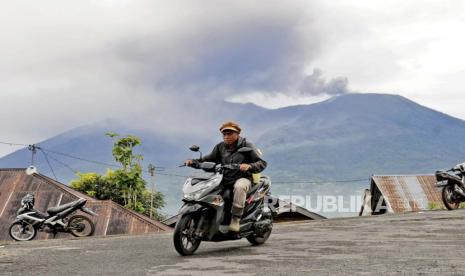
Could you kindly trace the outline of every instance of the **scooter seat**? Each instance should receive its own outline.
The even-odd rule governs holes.
[[[260,179],[260,182],[256,184],[252,184],[252,188],[248,191],[247,196],[247,198],[253,194],[260,188],[270,184],[270,181],[268,177],[264,176],[263,175]]]
[[[251,189],[247,192],[247,198],[252,195],[262,186],[264,185],[260,185],[260,183],[257,184],[253,185]]]

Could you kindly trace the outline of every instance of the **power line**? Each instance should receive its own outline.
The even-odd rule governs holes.
[[[40,148],[44,151],[45,151],[59,155],[83,161],[100,165],[105,166],[115,167],[119,168],[119,166],[115,164],[112,164],[104,162],[88,159],[66,153],[60,152],[42,147]],[[3,144],[13,146],[19,146],[30,147],[35,145],[18,144],[20,143],[6,142],[0,141],[0,144]],[[164,167],[156,166],[155,169],[158,170],[162,170],[166,169]],[[35,147],[38,148],[40,147]]]
[[[51,155],[48,156],[51,158],[51,159],[65,167],[71,171],[75,174],[79,173],[78,172],[78,171],[74,169],[70,166],[64,162],[61,161],[55,158]]]
[[[100,165],[105,166],[115,167],[119,167],[119,166],[115,164],[111,164],[99,161],[92,160],[72,155],[66,153],[58,152],[56,151],[43,148],[43,150],[49,152],[49,153],[53,153],[59,155],[60,155],[74,159],[83,161]]]
[[[65,163],[55,158],[54,158],[50,155],[46,155],[45,151],[46,152],[52,153],[54,154],[63,156],[74,159],[99,165],[109,167],[119,168],[121,166],[114,164],[112,164],[104,162],[88,159],[70,154],[44,148],[33,145],[29,145],[10,142],[6,142],[0,141],[0,144],[3,144],[13,146],[21,146],[28,147],[30,150],[35,148],[36,149],[40,149],[44,155],[44,156],[49,157],[59,163],[66,167],[75,173],[78,171],[74,169]],[[166,168],[158,166],[157,166],[156,165],[155,170],[160,171],[162,171]],[[161,175],[172,176],[179,176],[181,175],[163,174]],[[149,171],[143,170],[142,169],[143,172],[150,173]],[[184,177],[186,176],[181,176]]]
[[[0,141],[0,144],[3,144],[13,146],[20,146],[27,147],[30,145],[16,143],[6,142],[4,142]]]
[[[56,181],[58,181],[58,179],[55,173],[53,168],[50,163],[47,155],[39,146],[38,149],[42,152],[45,157],[47,163],[49,167],[50,168],[53,175]]]
[[[120,166],[119,165],[107,163],[99,161],[92,160],[69,154],[43,148],[42,149],[48,152],[67,157],[78,160],[87,162],[92,163],[103,166],[118,168],[120,168]],[[158,167],[158,166],[154,168],[157,169],[161,170],[165,169],[162,167]],[[150,173],[150,172],[146,170],[142,170],[143,172]]]
[[[111,164],[103,162],[87,159],[65,153],[55,151],[47,149],[41,148],[44,150],[51,153],[60,155],[75,159],[100,165],[104,166],[108,166],[117,168],[121,167],[115,164]],[[160,175],[170,176],[187,177],[183,175],[170,174],[164,173],[159,173],[159,171],[156,172]],[[155,170],[164,170],[164,167],[155,167]],[[150,173],[150,171],[142,169],[142,172],[149,173]],[[68,166],[69,168],[75,172],[77,172],[76,171]],[[66,166],[68,165],[64,164],[62,164]]]
[[[85,161],[95,163],[106,166],[117,167],[119,168],[119,166],[98,161],[90,160],[60,152],[49,150],[42,148],[40,148],[43,152],[46,151],[56,154],[61,155],[75,159],[82,160],[80,161]],[[72,168],[72,167],[65,163],[55,158],[51,155],[47,155],[49,157],[55,161],[66,167],[74,173],[77,173],[78,171]],[[177,177],[179,177],[186,178],[190,176],[177,174],[167,173],[162,173],[158,171],[157,172],[158,176],[159,175]],[[142,170],[143,172],[151,174],[150,173],[150,171],[146,170]],[[163,167],[155,167],[159,169],[161,168],[164,169]]]
[[[60,152],[49,150],[43,148],[39,148],[43,151],[47,151],[56,154],[65,156],[71,158],[94,163],[101,165],[106,166],[116,167],[119,168],[119,166],[98,161],[90,160]],[[78,171],[72,168],[72,167],[65,163],[59,160],[54,158],[50,155],[48,155],[50,158],[66,167],[74,173],[78,173]],[[158,171],[157,172],[158,176],[159,175],[175,177],[179,177],[186,178],[190,176],[168,173],[162,173]],[[150,171],[146,170],[142,170],[142,172],[151,174],[150,173]],[[154,167],[157,169],[165,169],[162,167]]]
[[[46,151],[54,154],[61,155],[66,157],[83,161],[96,164],[98,165],[118,168],[121,166],[114,164],[112,164],[104,162],[88,159],[66,153],[56,151],[41,147],[39,147],[34,145],[18,144],[20,143],[4,142],[0,141],[0,144],[3,144],[13,146],[17,146],[34,147],[38,149],[40,148],[42,151]],[[158,166],[155,166],[155,170],[163,170],[166,168]],[[145,172],[149,173],[149,171],[142,170]]]
[[[347,183],[354,182],[369,181],[369,178],[362,178],[358,179],[353,179],[331,180],[308,180],[286,181],[272,181],[272,183],[277,184],[315,184],[338,183]],[[104,166],[117,168],[121,167],[117,165],[89,159],[61,152],[40,147],[36,147],[44,153],[44,156],[48,157],[46,156],[44,151],[55,154],[82,161]],[[170,173],[161,173],[160,170],[164,170],[166,168],[156,166],[157,174],[165,176],[174,177],[186,178],[192,176]],[[4,144],[12,146],[23,146],[28,147],[32,145],[0,141],[0,144]],[[47,155],[52,159],[66,167],[75,173],[78,172],[65,163],[54,158],[50,155]],[[150,174],[150,171],[142,169],[143,172]]]

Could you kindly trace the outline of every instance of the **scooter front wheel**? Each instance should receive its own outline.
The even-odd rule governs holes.
[[[446,185],[448,186],[444,186],[442,192],[442,196],[443,202],[447,209],[450,210],[454,210],[459,208],[460,206],[460,201],[458,200],[456,194],[455,196],[454,186],[450,185]]]
[[[175,248],[178,253],[183,256],[192,255],[198,248],[201,242],[201,240],[195,238],[194,235],[198,221],[195,217],[189,214],[189,215],[182,216],[176,224],[173,237],[173,240]]]

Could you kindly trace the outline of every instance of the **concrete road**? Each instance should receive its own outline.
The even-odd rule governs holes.
[[[372,217],[327,220],[293,224],[276,225],[268,243],[258,247],[250,246],[246,240],[217,243],[202,243],[196,255],[189,257],[179,257],[172,246],[171,234],[160,234],[140,236],[127,236],[65,240],[37,241],[17,243],[0,243],[0,275],[203,275],[282,275],[389,274],[408,274],[465,275],[465,210],[443,211]]]

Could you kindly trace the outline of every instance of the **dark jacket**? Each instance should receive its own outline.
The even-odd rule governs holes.
[[[220,143],[215,146],[211,153],[198,160],[202,162],[206,161],[210,162],[214,162],[218,164],[243,164],[243,163],[251,165],[251,167],[246,173],[239,170],[226,170],[223,176],[224,181],[229,184],[234,182],[240,178],[246,178],[251,179],[253,173],[258,173],[264,170],[268,163],[262,159],[260,153],[252,142],[247,142],[245,138],[239,136],[236,146],[229,146],[223,142]],[[236,152],[243,147],[248,147],[253,149],[252,151],[243,153]]]

